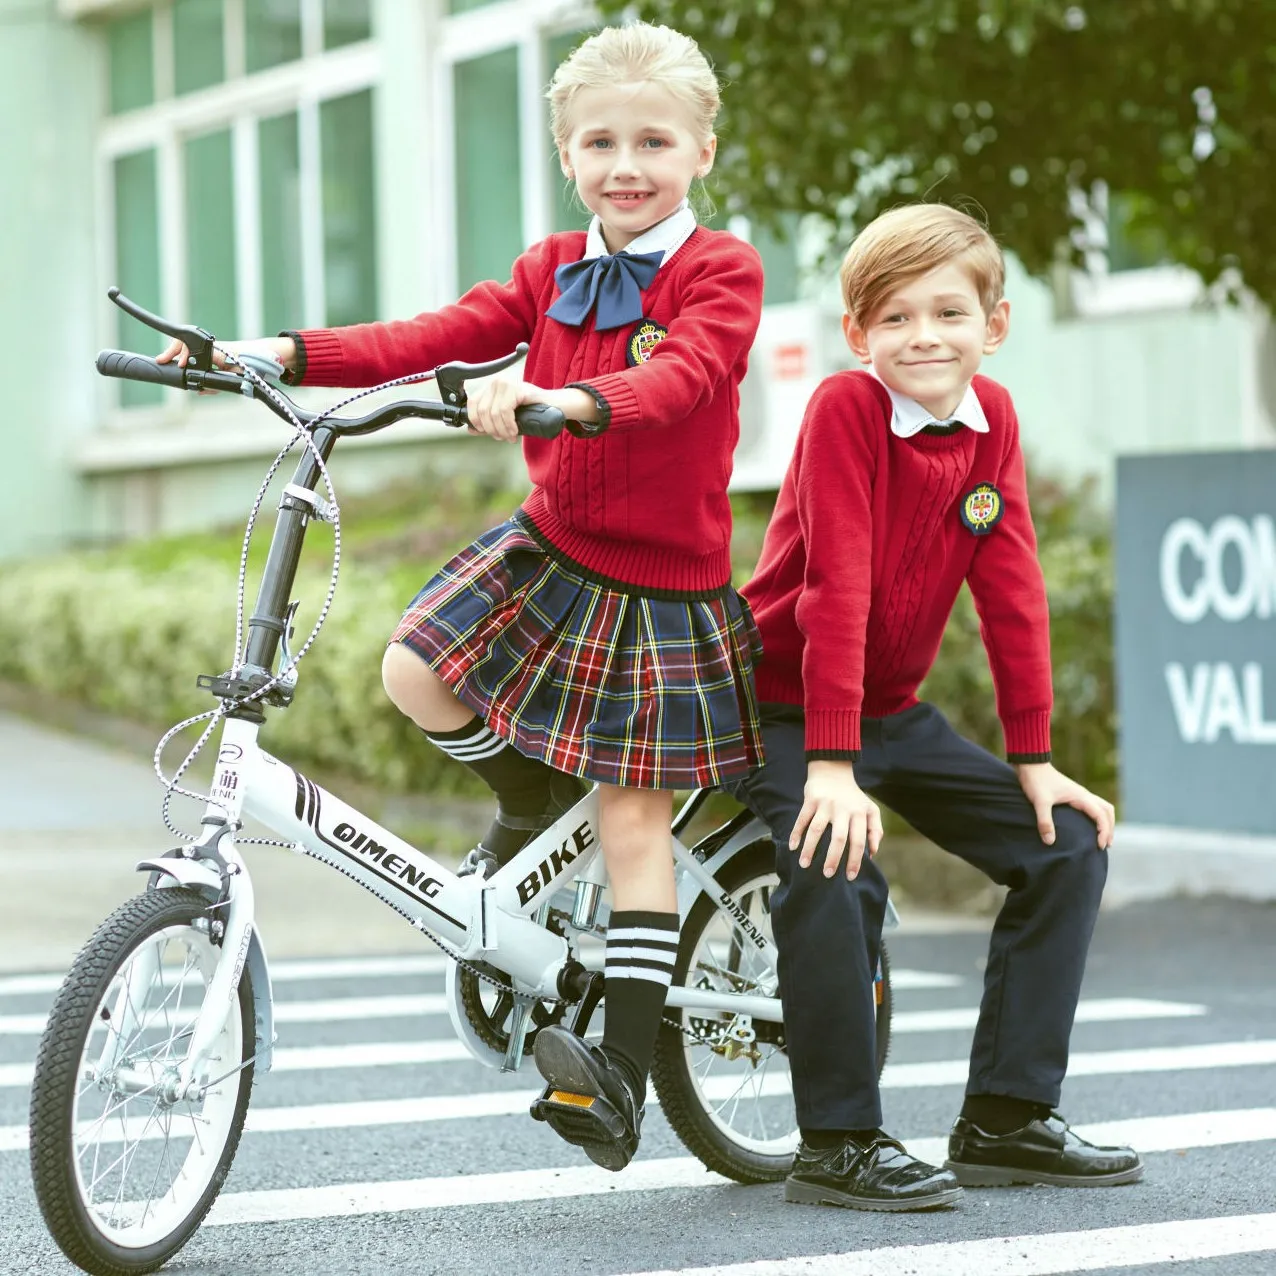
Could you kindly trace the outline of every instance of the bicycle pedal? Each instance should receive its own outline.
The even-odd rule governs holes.
[[[534,1119],[544,1121],[548,1120],[551,1114],[581,1112],[593,1109],[600,1113],[603,1109],[609,1114],[619,1115],[608,1101],[600,1096],[575,1093],[547,1086],[539,1098],[531,1104],[530,1112]]]
[[[623,1116],[605,1097],[585,1095],[548,1087],[531,1106],[530,1113],[533,1119],[545,1122],[567,1143],[579,1147],[600,1167],[615,1171],[622,1169],[631,1161],[639,1141],[637,1132],[629,1128]]]

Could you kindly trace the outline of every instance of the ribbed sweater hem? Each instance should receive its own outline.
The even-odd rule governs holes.
[[[297,383],[315,386],[344,386],[342,379],[344,363],[340,340],[336,330],[302,330],[294,334],[294,340],[298,340],[302,348],[301,374]]]
[[[861,748],[859,709],[807,709],[804,715],[806,753],[857,755]],[[801,680],[788,677],[782,669],[767,665],[764,654],[763,662],[755,670],[756,697],[760,703],[805,704]]]
[[[609,430],[631,428],[640,424],[642,415],[637,397],[634,392],[630,378],[621,372],[582,378],[574,384],[593,393],[604,401],[607,407],[607,422]]]
[[[1006,752],[1010,755],[1032,755],[1049,754],[1051,750],[1051,709],[1043,709],[1007,716],[1002,719],[1002,723]]]
[[[730,550],[728,544],[706,555],[690,556],[672,547],[615,541],[574,528],[563,522],[550,508],[544,490],[536,487],[521,508],[549,544],[573,562],[606,580],[636,587],[698,594],[719,591],[730,584]]]

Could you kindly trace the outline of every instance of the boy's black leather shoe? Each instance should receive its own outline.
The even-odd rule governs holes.
[[[849,1138],[831,1149],[814,1149],[802,1142],[785,1185],[785,1201],[792,1203],[830,1205],[872,1211],[905,1211],[924,1210],[953,1205],[963,1194],[956,1177],[950,1172],[925,1163],[911,1156],[899,1142],[880,1132],[873,1139],[861,1141]]]
[[[1138,1152],[1126,1147],[1098,1147],[1076,1135],[1061,1116],[1056,1113],[1035,1120],[1017,1131],[1002,1135],[991,1135],[965,1118],[958,1117],[949,1139],[949,1155],[945,1165],[964,1186],[999,1186],[1019,1184],[1041,1184],[1082,1187],[1111,1186],[1139,1182],[1145,1169]]]
[[[463,858],[457,870],[457,876],[468,876],[477,872],[486,879],[511,860],[531,840],[550,826],[583,797],[588,787],[585,782],[574,776],[556,772],[551,776],[547,803],[543,810],[534,816],[513,816],[499,809],[483,840]]]
[[[628,1164],[637,1149],[643,1112],[641,1097],[636,1095],[627,1076],[601,1052],[561,1025],[543,1028],[535,1037],[534,1056],[538,1069],[548,1084],[545,1091],[530,1108],[532,1118],[544,1121],[569,1144],[581,1147],[596,1165],[618,1172]]]

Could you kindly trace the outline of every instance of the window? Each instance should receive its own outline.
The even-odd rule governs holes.
[[[753,224],[751,236],[753,244],[761,256],[764,270],[764,305],[780,304],[799,300],[798,217],[786,216],[778,228],[773,230],[760,224]]]
[[[245,66],[248,74],[301,58],[302,53],[301,0],[252,0],[245,8]]]
[[[223,339],[304,326],[359,322],[377,318],[377,206],[375,189],[374,90],[379,71],[379,50],[370,42],[369,0],[168,0],[105,23],[111,110],[100,144],[112,187],[114,251],[106,279],[149,308],[202,324]],[[126,349],[153,350],[155,334],[122,316],[117,339]],[[159,387],[115,382],[124,408],[163,401]],[[215,85],[218,91],[198,100],[185,96]]]
[[[224,21],[223,0],[173,0],[172,16],[175,89],[178,94],[188,93],[220,83],[225,77]]]
[[[372,109],[370,90],[323,103],[321,117],[326,324],[341,325],[367,321],[376,318],[376,248],[373,168],[371,151]]]
[[[301,192],[298,115],[290,113],[262,120],[258,126],[259,182],[260,200],[259,204],[262,288],[262,333],[273,333],[297,325],[305,311],[302,284],[302,266],[300,232],[300,204]]]
[[[558,151],[550,139],[550,188],[553,193],[551,227],[554,231],[582,229],[588,225],[590,215],[575,194],[574,184],[563,176]],[[546,84],[560,63],[574,50],[590,32],[577,31],[551,37],[546,42]],[[546,130],[549,130],[549,110],[547,101],[545,107]]]
[[[158,309],[161,299],[158,241],[158,210],[155,151],[147,150],[117,158],[113,166],[115,202],[114,215],[116,242],[116,282],[124,294],[147,309]],[[154,351],[157,338],[152,330],[120,311],[116,311],[118,319],[118,343],[120,348],[139,351]],[[120,380],[121,401],[126,407],[158,402],[162,395],[161,386]]]
[[[185,210],[188,311],[199,324],[221,337],[228,338],[239,331],[236,279],[236,255],[231,131],[221,130],[187,140],[184,146]]]
[[[332,49],[371,38],[371,30],[369,8],[371,0],[323,0],[323,15],[324,49]]]
[[[511,264],[524,247],[521,207],[518,52],[512,47],[454,65],[457,285],[461,293],[482,279],[508,278]]]
[[[111,24],[109,32],[109,104],[112,114],[149,106],[154,99],[154,79],[151,11],[147,10],[124,18]]]

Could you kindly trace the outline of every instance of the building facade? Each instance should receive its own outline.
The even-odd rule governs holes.
[[[257,407],[97,377],[92,356],[103,346],[156,352],[162,341],[108,303],[108,285],[168,316],[196,322],[224,337],[413,314],[449,300],[479,278],[504,277],[520,248],[553,230],[584,225],[551,147],[543,92],[554,66],[593,21],[587,7],[571,0],[0,0],[0,168],[5,186],[0,208],[0,341],[10,356],[5,431],[11,478],[0,528],[0,558],[45,552],[76,543],[202,527],[238,518],[286,432]],[[1012,270],[1013,336],[988,369],[1015,392],[1029,452],[1038,464],[1108,480],[1119,452],[1276,446],[1276,338],[1260,309],[1207,307],[1193,276],[1165,268],[1114,271],[1101,259],[1092,273],[1045,285]],[[776,487],[807,395],[820,376],[851,361],[840,338],[835,287],[797,263],[813,259],[802,227],[787,243],[755,236],[768,266],[767,308],[745,391],[737,483]],[[391,478],[494,465],[517,475],[517,453],[408,422],[373,439],[351,443],[338,462],[344,490],[369,489]],[[748,220],[734,218],[729,228],[749,237]]]

